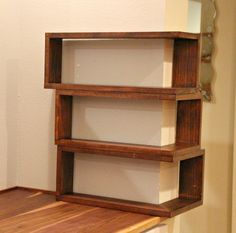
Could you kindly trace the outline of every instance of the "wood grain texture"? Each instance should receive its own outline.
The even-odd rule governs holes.
[[[44,196],[39,194],[34,196],[35,197],[31,198],[30,199],[31,195],[34,195],[34,192],[30,192],[23,190],[15,190],[13,191],[0,194],[0,221],[6,218],[8,218],[17,215],[23,214],[23,213],[31,211],[35,209],[42,208],[42,207],[51,203],[55,201],[55,197],[51,195],[46,195]],[[1,228],[0,226],[0,230],[2,230]]]
[[[109,156],[123,157],[128,158],[150,160],[168,162],[174,162],[189,158],[195,157],[200,155],[204,152],[201,150],[199,145],[181,143],[177,144],[173,144],[161,147],[157,146],[150,146],[134,144],[120,143],[101,141],[88,140],[76,139],[62,139],[55,142],[60,146],[61,150],[70,152],[94,154],[99,154]]]
[[[151,31],[148,31],[144,32],[65,32],[51,33],[47,33],[45,34],[46,38],[50,38],[71,39],[170,39],[181,38],[193,40],[196,40],[200,38],[200,34],[191,33],[175,31],[167,32]]]
[[[68,194],[57,196],[57,200],[86,205],[100,207],[125,211],[136,213],[162,217],[169,217],[167,218],[173,217],[186,211],[196,207],[202,204],[202,200],[198,199],[193,199],[177,198],[166,202],[161,204],[152,204],[140,202],[131,201],[118,199],[85,194],[74,193],[72,194]]]
[[[78,96],[101,97],[113,98],[130,99],[145,99],[168,100],[175,100],[173,101],[182,100],[201,99],[201,94],[197,88],[157,88],[145,87],[123,86],[111,86],[93,85],[71,84],[51,84],[49,88],[53,88],[57,89],[57,94],[64,96]]]
[[[174,42],[173,68],[172,77],[172,86],[175,87],[197,87],[198,85],[198,73],[200,60],[199,55],[199,41],[197,40],[176,39]]]
[[[60,147],[58,147],[57,152],[57,179],[56,194],[59,195],[66,193],[72,193],[73,191],[73,187],[74,159],[74,152],[62,151]]]
[[[176,135],[176,143],[188,143],[198,145],[200,144],[201,128],[201,119],[202,113],[201,115],[202,105],[202,101],[200,100],[191,100],[187,101],[179,101],[177,105],[177,114]]]
[[[0,195],[0,202],[1,206],[0,213],[0,233],[10,233],[14,232],[21,233],[48,233],[55,232],[73,233],[77,232],[90,233],[111,233],[115,232],[124,233],[140,233],[158,225],[163,219],[156,217],[114,210],[100,208],[61,202],[56,202],[54,196],[40,193],[41,192],[31,192],[24,190],[14,190]]]
[[[56,94],[55,113],[55,140],[67,138],[71,138],[72,126],[72,97],[70,96],[64,96]]]
[[[62,61],[62,39],[54,38],[55,39],[50,39],[50,38],[46,36],[45,39],[45,80],[44,85],[46,89],[49,83],[61,83],[61,79]]]
[[[204,161],[204,153],[203,155],[195,158],[185,160],[180,162],[180,174],[179,191],[179,195],[181,198],[190,199],[202,199],[203,193],[203,181]]]

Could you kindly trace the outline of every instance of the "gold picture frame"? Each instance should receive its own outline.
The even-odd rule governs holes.
[[[214,69],[212,63],[212,55],[214,51],[214,40],[215,24],[216,14],[217,16],[216,5],[215,0],[201,0],[202,6],[201,25],[202,47],[201,53],[200,86],[203,97],[204,100],[209,102],[212,101],[213,96],[212,91],[212,81],[214,74]]]

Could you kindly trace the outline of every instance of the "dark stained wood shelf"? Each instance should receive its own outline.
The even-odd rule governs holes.
[[[88,32],[72,33],[68,33],[46,33],[45,38],[45,72],[44,87],[49,88],[56,89],[55,118],[55,141],[57,145],[57,199],[69,202],[139,213],[165,217],[172,217],[202,204],[203,186],[204,158],[205,151],[200,148],[202,102],[200,93],[198,87],[198,80],[200,56],[199,50],[200,46],[200,34],[187,33],[183,32]],[[172,84],[170,88],[119,86],[92,85],[70,84],[62,83],[62,67],[63,39],[69,40],[98,39],[173,39],[173,55]],[[77,139],[72,139],[72,120],[73,96],[104,97],[130,99],[141,99],[172,100],[177,101],[177,112],[175,144],[161,147],[144,145]],[[178,198],[156,205],[82,194],[73,194],[74,164],[75,153],[101,154],[101,155],[168,162],[174,162],[179,161],[179,191]]]
[[[114,209],[128,211],[136,213],[148,214],[149,215],[164,217],[173,217],[181,213],[196,207],[202,204],[202,200],[198,199],[189,199],[177,198],[167,202],[160,204],[150,204],[141,202],[137,202],[106,197],[102,197],[93,195],[81,194],[76,193],[72,194],[66,194],[58,196],[57,200],[75,203],[100,207],[104,207]]]
[[[201,95],[198,88],[162,88],[142,87],[120,86],[115,86],[93,85],[71,84],[47,84],[49,88],[53,88],[61,90],[56,92],[57,94],[70,96],[80,96],[103,97],[117,98],[136,99],[148,99],[169,100],[182,100],[201,99]]]
[[[91,140],[73,139],[61,139],[56,141],[57,145],[61,146],[62,150],[70,152],[84,153],[99,154],[110,156],[123,157],[128,158],[149,160],[169,162],[174,162],[195,157],[204,154],[204,150],[200,149],[200,145],[194,145],[183,143],[174,144],[160,147],[156,146],[152,146],[133,144],[123,143],[119,143],[100,141]]]
[[[147,31],[145,32],[75,32],[68,32],[50,33],[46,33],[46,37],[49,38],[72,39],[198,39],[200,38],[200,34],[184,32],[174,31],[167,32],[151,31]]]
[[[63,39],[133,39],[170,39],[174,40],[173,53],[173,58],[172,87],[188,87],[197,88],[198,65],[200,59],[199,58],[199,42],[200,34],[181,32],[159,32],[153,31],[155,32],[91,32],[69,33],[45,33],[45,77],[44,86],[45,88],[60,89],[72,89],[81,88],[75,84],[66,84],[62,83],[61,75],[62,73],[62,55]]]

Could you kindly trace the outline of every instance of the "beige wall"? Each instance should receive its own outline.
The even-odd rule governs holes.
[[[205,174],[205,178],[204,205],[197,209],[181,216],[181,233],[230,233],[231,222],[232,174],[233,149],[234,109],[235,77],[236,73],[235,66],[235,53],[236,47],[235,26],[236,0],[229,0],[225,1],[217,1],[218,14],[216,23],[217,29],[215,37],[216,47],[213,61],[215,72],[213,85],[214,103],[204,103],[203,110],[202,139],[202,144],[206,149]]]
[[[0,189],[16,185],[17,163],[18,163],[17,152],[18,118],[17,120],[18,110],[17,96],[18,86],[18,81],[19,75],[17,71],[18,69],[18,61],[19,55],[17,51],[17,45],[16,41],[18,37],[19,33],[18,28],[16,28],[17,22],[17,10],[14,5],[14,2],[0,1],[0,22],[1,20],[0,29],[1,33],[0,40],[0,82],[1,80],[0,89],[0,161]]]
[[[1,108],[0,115],[0,189],[15,184],[53,190],[55,189],[55,149],[53,138],[54,99],[52,90],[43,90],[44,42],[44,31],[104,31],[111,30],[115,31],[156,30],[164,30],[155,23],[162,21],[162,15],[156,13],[160,6],[158,0],[128,0],[112,1],[100,0],[90,5],[91,1],[61,0],[40,1],[36,0],[29,1],[25,0],[18,1],[8,0],[0,2],[0,21],[5,23],[0,24],[1,33],[0,42],[1,56],[0,62],[1,86],[0,104]],[[234,25],[235,0],[218,1],[219,16],[217,21],[216,54],[214,59],[215,75],[214,91],[215,95],[215,104],[204,104],[203,121],[203,135],[202,139],[203,145],[207,150],[205,182],[205,202],[204,206],[185,214],[181,218],[181,233],[226,233],[230,232],[232,154],[233,140],[233,111],[234,87],[233,52],[235,48],[233,42],[232,32]],[[183,1],[172,0],[171,9],[180,12],[187,7],[180,8],[180,3],[187,4]],[[182,29],[174,16],[169,22],[169,29]],[[115,8],[110,15],[105,14]],[[101,18],[97,25],[97,18]],[[174,231],[178,231],[176,224]]]
[[[55,166],[56,148],[54,144],[54,95],[52,90],[43,90],[44,56],[44,32],[49,31],[152,31],[162,31],[168,28],[172,30],[183,30],[187,24],[187,0],[182,0],[177,3],[173,0],[169,0],[168,8],[165,0],[128,0],[113,1],[101,0],[97,1],[87,0],[56,0],[44,1],[34,0],[30,1],[24,0],[19,1],[11,0],[1,1],[1,23],[1,30],[4,34],[2,38],[1,51],[4,55],[1,59],[3,86],[0,87],[3,92],[0,100],[3,107],[0,120],[2,137],[0,170],[1,174],[0,183],[2,189],[16,184],[18,185],[46,189],[55,190]],[[134,170],[141,166],[143,172],[151,176],[138,161]],[[158,190],[158,177],[153,177],[152,183],[157,182],[156,194]],[[139,183],[134,175],[134,186],[144,185]],[[174,16],[166,13],[169,8],[175,12]],[[165,64],[165,73],[170,68],[171,64]],[[159,138],[157,144],[165,141]],[[176,233],[179,228],[175,224]],[[169,112],[168,106],[164,111]],[[154,173],[159,174],[158,168]],[[133,168],[125,163],[128,168]],[[127,173],[131,181],[132,177]],[[162,199],[167,198],[165,194]],[[156,121],[161,120],[160,116]],[[168,133],[165,129],[163,133]],[[167,123],[163,120],[163,124]]]

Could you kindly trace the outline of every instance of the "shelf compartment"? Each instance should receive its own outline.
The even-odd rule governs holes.
[[[93,195],[81,194],[76,193],[72,194],[66,194],[57,196],[57,200],[75,203],[92,206],[114,209],[131,212],[156,216],[162,217],[166,217],[170,218],[201,205],[203,200],[199,199],[191,199],[177,198],[166,202],[161,204],[151,204],[147,203],[130,201],[113,198],[102,197]]]
[[[180,100],[184,100],[201,99],[201,95],[198,88],[153,88],[149,87],[117,86],[113,86],[93,85],[71,84],[49,84],[50,88],[60,89],[56,93],[60,95],[71,96],[79,96],[102,97],[116,98],[131,99],[147,99],[168,100],[172,100],[176,101]]]
[[[56,144],[62,147],[63,150],[70,152],[84,153],[95,154],[99,154],[109,156],[130,158],[137,159],[150,160],[157,161],[170,162],[174,162],[179,161],[198,156],[204,153],[204,150],[200,149],[200,146],[191,144],[181,143],[164,146],[160,147],[156,146],[150,146],[134,144],[120,143],[101,141],[90,140],[74,139],[60,139],[56,140]]]
[[[148,31],[144,32],[75,32],[70,32],[46,33],[46,37],[49,38],[70,39],[189,39],[196,40],[200,38],[200,34],[198,33],[192,33],[176,31],[165,32],[151,31]]]
[[[69,33],[45,33],[45,75],[44,86],[45,88],[60,89],[65,89],[69,87],[71,89],[75,89],[79,87],[78,85],[74,84],[66,84],[62,83],[62,55],[63,39],[82,39],[80,40],[87,39],[171,39],[174,41],[173,54],[173,61],[172,84],[173,87],[189,87],[196,88],[198,83],[198,65],[200,60],[199,51],[199,42],[200,34],[181,32],[157,32],[91,32]]]
[[[203,183],[204,161],[204,151],[198,156],[180,161],[179,168],[179,197],[160,204],[153,204],[119,199],[85,194],[77,194],[73,192],[73,181],[75,153],[69,149],[68,150],[62,146],[58,146],[57,155],[57,189],[56,191],[57,199],[62,201],[71,202],[100,207],[114,209],[157,216],[162,217],[172,217],[182,213],[193,208],[201,205],[203,201],[202,199],[203,193]]]

